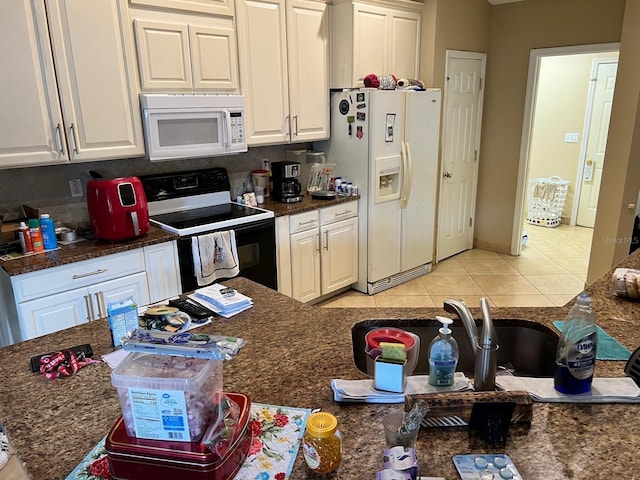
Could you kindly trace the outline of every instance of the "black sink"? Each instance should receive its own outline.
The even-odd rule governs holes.
[[[494,319],[499,346],[498,355],[498,365],[513,369],[516,376],[553,377],[555,370],[555,358],[559,335],[549,327],[532,321],[517,319]],[[417,334],[421,343],[419,358],[413,375],[428,374],[428,358],[429,346],[442,324],[434,319],[370,319],[355,324],[352,328],[352,341],[354,360],[357,368],[367,374],[367,360],[365,336],[368,332],[380,327],[396,327]],[[461,321],[456,319],[451,327],[452,333],[458,344],[460,355],[457,370],[472,377],[475,361],[467,334]],[[481,329],[481,320],[476,320],[477,328]]]

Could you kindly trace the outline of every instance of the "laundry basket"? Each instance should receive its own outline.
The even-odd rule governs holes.
[[[563,180],[557,176],[553,176],[548,178],[533,178],[528,181],[528,205],[527,222],[530,224],[551,227],[555,227],[560,224],[569,184],[569,180]]]

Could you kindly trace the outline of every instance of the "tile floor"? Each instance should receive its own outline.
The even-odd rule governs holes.
[[[477,249],[468,250],[438,263],[429,274],[372,296],[351,290],[318,305],[322,307],[360,308],[373,307],[428,307],[441,306],[445,298],[460,298],[472,306],[478,306],[480,297],[487,296],[492,306],[503,307],[562,306],[583,290],[586,277],[593,231],[589,228],[565,225],[551,228],[526,224],[525,228],[528,238],[526,246],[518,257]]]

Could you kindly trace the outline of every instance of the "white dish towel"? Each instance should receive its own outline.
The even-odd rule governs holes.
[[[331,384],[335,401],[352,402],[377,403],[400,403],[404,402],[406,394],[438,393],[450,391],[461,391],[472,390],[469,381],[464,374],[460,372],[456,372],[454,378],[454,385],[450,387],[437,387],[431,386],[428,382],[428,375],[423,375],[407,376],[407,381],[404,393],[397,393],[381,391],[374,388],[374,379],[354,380],[332,379]]]
[[[567,403],[640,403],[640,389],[630,377],[608,378],[594,378],[591,387],[591,391],[583,394],[569,395],[555,391],[553,378],[543,378],[521,377],[504,375],[497,378],[496,383],[500,389],[508,391],[527,391],[533,400],[538,402]]]
[[[192,250],[194,266],[194,272],[199,286],[204,286],[210,284],[219,278],[231,278],[237,276],[240,271],[235,238],[235,231],[229,230],[192,237]]]

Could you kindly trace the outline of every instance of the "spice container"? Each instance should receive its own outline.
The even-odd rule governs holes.
[[[311,414],[308,419],[305,433],[303,439],[303,448],[305,461],[311,470],[318,473],[329,473],[334,471],[339,465],[341,461],[342,451],[342,445],[340,432],[337,428],[337,418],[328,412],[317,412]]]

